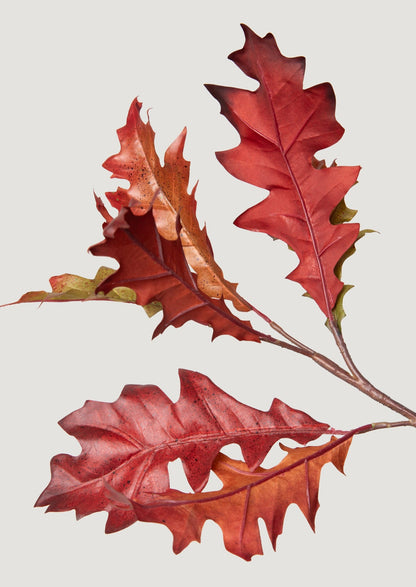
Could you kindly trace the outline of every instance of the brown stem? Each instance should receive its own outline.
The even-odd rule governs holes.
[[[382,404],[405,417],[413,423],[416,423],[416,413],[373,386],[360,372],[353,361],[346,344],[333,316],[329,320],[330,329],[343,358],[350,372],[347,371],[339,365],[327,357],[315,351],[302,343],[290,335],[281,327],[243,298],[239,296],[242,302],[270,325],[275,330],[280,333],[283,337],[290,341],[290,344],[258,331],[253,331],[259,336],[260,340],[264,341],[308,357],[338,378],[353,386],[370,397],[375,401]]]
[[[370,397],[377,402],[382,404],[410,420],[411,425],[416,425],[416,413],[392,398],[375,387],[365,379],[362,381],[353,380],[357,383],[350,382],[353,385],[362,392]]]
[[[327,357],[307,347],[296,348],[296,352],[310,358],[322,367],[333,374],[337,377],[351,384],[354,381],[351,375],[344,369],[336,363]],[[260,337],[262,341],[277,345],[290,350],[294,350],[293,346],[267,335],[264,335]]]
[[[413,422],[416,422],[416,413],[384,393],[371,384],[371,383],[368,379],[364,377],[355,364],[350,354],[344,339],[333,317],[329,322],[331,331],[338,347],[343,357],[345,362],[357,384],[351,383],[353,385],[361,391],[376,401],[404,416]]]
[[[294,347],[298,347],[297,349],[280,340],[266,335],[262,335],[256,330],[256,334],[260,334],[260,338],[265,341],[276,345],[302,354],[311,358],[320,365],[336,375],[350,384],[351,378],[348,372],[343,369],[338,365],[323,355],[315,351],[285,331],[280,325],[275,322],[240,295],[238,293],[237,296],[244,305],[249,308],[267,323],[273,329],[289,341]]]
[[[242,492],[262,484],[275,477],[282,475],[299,466],[312,461],[342,444],[354,436],[377,430],[396,427],[409,426],[416,426],[416,422],[412,422],[406,420],[397,422],[380,422],[364,425],[347,432],[340,437],[322,447],[317,447],[316,452],[309,456],[296,461],[285,467],[265,473],[260,473],[258,481],[252,481],[248,484],[234,488],[227,492],[211,492],[196,494],[187,494],[191,496],[188,500],[182,499],[163,499],[163,494],[151,494],[154,501],[145,503],[139,505],[150,508],[164,506],[174,506],[208,502],[226,498]]]
[[[332,317],[328,320],[330,329],[334,337],[335,341],[346,364],[352,374],[357,380],[369,383],[366,379],[361,373],[358,369],[353,361],[346,344],[341,332],[334,318]]]
[[[261,318],[267,322],[272,329],[273,329],[296,346],[305,350],[309,352],[314,353],[313,349],[307,346],[295,338],[285,331],[282,327],[272,320],[266,315],[246,300],[241,298],[245,305],[246,305]]]
[[[410,426],[416,427],[416,421],[405,420],[404,421],[388,422],[380,422],[372,423],[370,428],[361,430],[355,434],[360,434],[368,432],[374,430],[399,427]]]
[[[405,417],[412,422],[412,426],[416,421],[416,413],[376,388],[366,379],[360,373],[360,377],[357,377],[356,374],[350,374],[336,363],[327,357],[319,353],[309,350],[294,347],[282,341],[279,341],[267,335],[262,335],[261,340],[289,349],[308,357],[338,378],[343,380],[356,388],[373,399]],[[355,373],[359,373],[357,369]]]

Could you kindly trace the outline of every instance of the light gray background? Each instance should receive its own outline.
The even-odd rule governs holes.
[[[190,129],[185,154],[192,162],[192,180],[199,179],[198,210],[201,223],[206,221],[217,258],[229,280],[239,281],[241,293],[298,337],[336,358],[334,346],[314,303],[300,296],[301,287],[282,278],[297,264],[293,253],[265,236],[240,230],[231,225],[237,215],[263,197],[262,192],[227,175],[213,154],[237,143],[236,133],[220,115],[218,105],[203,87],[204,82],[254,87],[226,57],[244,44],[239,22],[245,22],[261,35],[272,32],[285,56],[307,56],[307,86],[330,80],[337,95],[337,117],[347,130],[344,139],[326,154],[341,164],[362,164],[360,181],[347,202],[358,209],[361,225],[381,231],[359,243],[359,252],[346,264],[345,279],[358,286],[347,296],[345,334],[356,361],[373,382],[414,409],[414,288],[415,147],[414,20],[412,2],[257,1],[93,2],[3,2],[0,37],[2,61],[1,123],[2,251],[1,303],[12,301],[29,289],[47,289],[49,276],[69,272],[92,277],[100,261],[85,253],[88,246],[100,240],[100,218],[95,210],[92,194],[115,188],[100,163],[120,148],[114,131],[123,125],[130,102],[137,94],[149,108],[161,154],[185,124]],[[415,495],[415,431],[409,428],[378,432],[354,439],[344,477],[329,467],[323,471],[316,536],[294,506],[290,508],[276,554],[265,539],[265,556],[246,563],[224,551],[220,531],[212,522],[206,525],[201,546],[195,543],[179,556],[171,554],[171,535],[163,526],[138,524],[112,536],[103,535],[106,514],[96,514],[76,523],[73,512],[47,515],[31,506],[49,481],[49,459],[58,452],[78,453],[78,445],[55,422],[90,399],[113,401],[126,383],[156,383],[173,398],[178,398],[178,366],[201,371],[238,399],[267,410],[274,395],[339,429],[397,417],[302,358],[266,345],[240,343],[224,336],[210,344],[210,330],[192,323],[149,342],[159,317],[149,321],[141,309],[126,304],[82,304],[14,306],[1,310],[2,450],[1,515],[4,560],[0,570],[5,586],[171,585],[282,584],[399,584],[414,575]]]

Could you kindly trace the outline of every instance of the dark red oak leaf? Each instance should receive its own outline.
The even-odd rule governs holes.
[[[331,84],[325,83],[303,90],[305,62],[304,57],[288,58],[281,54],[272,35],[268,34],[262,39],[243,24],[246,40],[243,48],[231,54],[230,58],[250,77],[258,81],[260,86],[254,91],[213,85],[206,86],[221,105],[221,111],[239,132],[242,141],[237,147],[217,154],[219,160],[229,172],[236,177],[269,191],[267,198],[239,216],[235,222],[237,226],[250,230],[264,232],[287,243],[299,256],[299,264],[287,277],[301,284],[328,317],[332,320],[332,312],[343,285],[334,272],[335,266],[358,238],[359,224],[333,224],[330,219],[334,210],[357,180],[360,167],[331,166],[319,169],[313,165],[313,157],[316,152],[332,145],[340,139],[344,131],[335,118],[335,98]]]
[[[163,308],[163,319],[154,331],[154,336],[160,334],[170,325],[180,327],[190,319],[213,328],[213,338],[226,333],[240,340],[259,341],[259,337],[248,321],[241,320],[232,314],[222,299],[212,299],[199,290],[195,274],[190,270],[180,240],[166,240],[159,233],[151,210],[142,216],[135,216],[130,209],[122,208],[118,216],[103,227],[105,240],[89,248],[93,255],[112,257],[119,262],[120,268],[99,285],[99,290],[105,293],[119,287],[127,287],[136,293],[136,303],[143,306],[156,302],[161,303]]]
[[[304,444],[329,431],[328,425],[316,421],[303,412],[291,408],[275,398],[268,412],[264,412],[244,405],[221,390],[206,376],[192,371],[180,370],[181,390],[180,399],[174,404],[158,387],[151,385],[127,385],[118,399],[112,403],[87,401],[83,407],[63,419],[60,424],[65,431],[78,439],[83,450],[79,456],[61,454],[54,457],[51,462],[52,480],[37,501],[36,506],[48,506],[48,511],[67,511],[75,508],[78,518],[99,511],[109,512],[106,528],[107,532],[118,531],[137,520],[134,510],[114,502],[108,487],[131,500],[148,499],[149,494],[159,494],[170,490],[168,463],[180,457],[190,486],[196,491],[201,491],[207,482],[212,464],[219,451],[225,445],[236,442],[240,445],[248,470],[254,470],[262,462],[272,445],[281,438],[290,438]]]

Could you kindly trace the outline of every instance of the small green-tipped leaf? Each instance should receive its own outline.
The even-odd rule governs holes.
[[[94,278],[90,279],[68,273],[51,277],[49,281],[51,286],[52,291],[35,291],[27,292],[14,304],[36,302],[53,302],[76,301],[98,300],[102,299],[130,303],[135,303],[136,299],[136,295],[134,291],[127,287],[118,287],[105,294],[101,292],[95,293],[98,286],[105,280],[113,274],[116,270],[106,267],[100,267],[97,272]]]
[[[336,303],[332,311],[337,323],[338,328],[341,330],[341,321],[345,318],[346,314],[343,305],[344,298],[347,292],[353,288],[354,286],[350,284],[344,284],[343,288],[338,296]],[[351,247],[344,254],[339,261],[334,270],[335,274],[340,280],[341,278],[343,264],[346,260],[356,252],[356,243],[361,239],[368,233],[373,233],[377,231],[369,229],[364,229],[359,232],[358,237]],[[327,320],[326,324],[329,328],[329,324]]]

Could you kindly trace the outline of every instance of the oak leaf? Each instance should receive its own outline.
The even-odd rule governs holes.
[[[205,227],[201,231],[196,215],[195,187],[188,195],[189,173],[190,162],[184,159],[183,152],[186,135],[186,128],[167,149],[162,168],[155,148],[154,139],[155,135],[148,118],[146,123],[141,118],[142,103],[134,100],[128,113],[126,125],[117,131],[121,147],[120,152],[107,159],[103,164],[104,168],[112,172],[112,177],[127,180],[130,184],[129,188],[119,188],[114,192],[107,192],[106,196],[111,204],[120,211],[122,207],[129,207],[135,215],[143,215],[152,209],[159,235],[168,240],[180,239],[188,262],[196,273],[198,288],[210,297],[229,299],[239,311],[246,311],[250,309],[237,293],[235,284],[225,280],[222,271],[215,261]],[[181,227],[178,232],[178,221]]]
[[[143,216],[134,215],[130,208],[122,208],[118,216],[104,225],[104,234],[105,240],[89,248],[93,255],[112,257],[119,262],[120,268],[99,285],[98,291],[108,292],[115,288],[128,287],[136,293],[136,303],[143,306],[156,302],[163,306],[163,319],[154,331],[154,336],[160,335],[170,324],[178,328],[190,319],[213,328],[213,338],[223,334],[228,334],[240,340],[249,340],[259,342],[259,337],[248,321],[244,321],[232,314],[222,299],[212,299],[199,290],[195,274],[190,270],[180,240],[168,240],[162,237],[157,229],[151,209]]]
[[[250,230],[264,232],[287,243],[299,256],[299,264],[287,277],[301,284],[330,320],[343,284],[333,271],[341,258],[357,239],[360,225],[330,222],[334,210],[343,200],[346,193],[357,181],[359,167],[332,166],[320,168],[314,164],[314,153],[335,144],[345,131],[335,119],[335,98],[331,84],[325,83],[303,90],[305,62],[303,57],[287,58],[281,54],[271,33],[261,38],[243,24],[246,39],[243,48],[231,54],[230,58],[250,77],[258,81],[260,86],[254,91],[213,85],[206,86],[220,102],[222,112],[239,132],[242,141],[236,148],[216,154],[219,160],[235,177],[270,191],[267,198],[239,216],[235,222],[237,226]]]
[[[208,519],[216,522],[222,529],[226,549],[248,561],[254,555],[263,553],[258,524],[259,517],[264,520],[273,548],[275,548],[277,538],[282,532],[286,510],[290,504],[295,504],[300,508],[313,530],[315,525],[315,517],[319,506],[318,495],[321,468],[330,461],[341,473],[351,440],[334,438],[325,445],[296,448],[281,446],[288,454],[279,465],[270,469],[258,468],[252,472],[246,463],[231,459],[220,453],[214,462],[212,469],[224,485],[220,491],[192,494],[171,490],[160,496],[150,495],[140,501],[128,499],[109,488],[109,494],[126,508],[133,507],[138,519],[142,521],[162,523],[170,529],[173,535],[173,551],[178,554],[192,541],[200,541],[203,525]]]
[[[90,279],[68,273],[61,275],[51,277],[49,281],[51,286],[51,292],[41,291],[32,291],[25,294],[13,304],[36,302],[51,302],[74,301],[101,300],[120,301],[128,303],[136,303],[136,295],[134,291],[126,287],[115,288],[104,294],[101,292],[96,293],[97,289],[102,282],[115,272],[115,270],[107,267],[100,267],[97,272],[94,278]]]
[[[248,470],[254,470],[262,462],[272,445],[281,438],[290,438],[304,444],[329,431],[328,425],[316,421],[303,412],[294,409],[275,398],[267,413],[242,404],[224,392],[205,376],[192,371],[180,370],[181,392],[179,400],[174,404],[158,387],[151,385],[127,385],[120,396],[114,403],[87,401],[83,407],[60,421],[61,428],[79,440],[83,450],[79,456],[57,455],[51,461],[52,480],[36,502],[37,506],[48,506],[48,511],[67,511],[75,508],[78,518],[99,511],[109,511],[106,532],[118,531],[134,522],[137,518],[133,508],[115,502],[108,489],[123,494],[125,499],[134,500],[148,499],[149,494],[159,494],[170,490],[167,463],[180,457],[190,486],[196,491],[202,490],[207,482],[212,464],[221,448],[227,444],[236,443],[240,445]]]
[[[127,287],[116,287],[104,294],[100,289],[100,285],[117,270],[103,266],[98,269],[95,276],[91,279],[76,275],[67,273],[56,276],[52,276],[49,280],[51,287],[51,291],[49,292],[43,290],[26,292],[16,301],[5,305],[14,305],[22,303],[45,302],[94,301],[113,301],[136,304],[136,293],[131,289]],[[104,227],[114,219],[108,212],[101,199],[94,194],[95,198],[96,208],[105,220]],[[143,306],[143,308],[150,318],[162,309],[161,304],[156,301]]]

